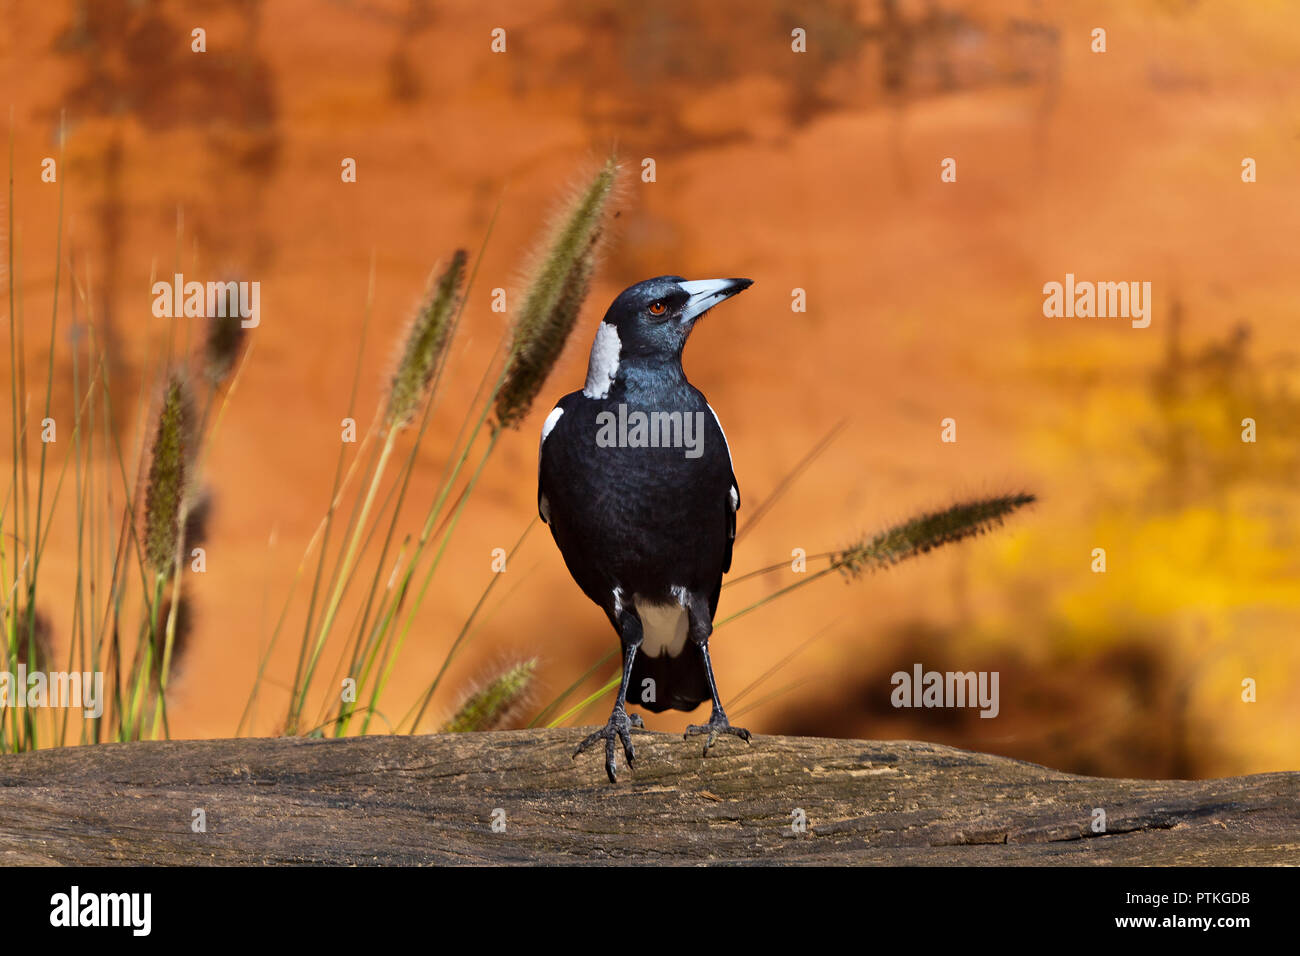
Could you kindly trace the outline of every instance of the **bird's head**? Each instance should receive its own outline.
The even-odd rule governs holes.
[[[746,278],[686,280],[679,276],[660,276],[630,286],[615,298],[598,329],[592,351],[588,374],[588,392],[603,392],[617,374],[620,360],[678,362],[686,340],[695,322],[717,304],[749,287],[753,281]]]
[[[607,312],[604,321],[614,327],[619,336],[623,353],[629,356],[679,355],[695,321],[714,306],[751,285],[752,280],[742,278],[686,280],[678,276],[661,276],[637,283],[618,295]]]

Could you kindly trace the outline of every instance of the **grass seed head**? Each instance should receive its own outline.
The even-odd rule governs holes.
[[[483,686],[470,692],[451,719],[441,728],[441,732],[459,732],[486,731],[502,727],[525,706],[533,683],[537,659],[531,658],[508,666]]]
[[[193,410],[188,385],[181,375],[174,373],[169,376],[157,425],[150,460],[145,494],[144,539],[145,557],[150,567],[158,574],[167,574],[172,569],[180,546],[182,500],[186,491],[187,472],[193,448]]]
[[[408,424],[414,416],[437,370],[439,361],[447,344],[454,319],[466,270],[467,256],[465,250],[457,250],[446,268],[436,280],[431,291],[410,325],[401,359],[390,387],[386,423],[388,428],[401,428]]]
[[[1000,525],[1005,517],[1013,511],[1036,500],[1034,495],[1023,493],[976,500],[956,505],[940,511],[920,515],[836,554],[830,565],[848,578],[855,578],[865,572],[883,569],[940,546],[984,533]]]
[[[507,358],[504,381],[498,393],[495,408],[497,429],[516,426],[523,420],[560,355],[576,323],[598,260],[607,208],[617,182],[619,168],[612,156],[584,189],[573,199],[558,221],[537,264],[516,319]]]
[[[225,310],[228,314],[208,316],[204,345],[203,374],[214,388],[222,384],[230,374],[238,360],[246,338],[246,333],[241,316],[237,308]]]

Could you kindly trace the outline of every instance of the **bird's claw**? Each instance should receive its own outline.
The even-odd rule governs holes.
[[[707,734],[702,756],[707,756],[708,752],[715,744],[719,736],[728,734],[738,737],[747,743],[751,743],[751,733],[746,729],[731,725],[724,712],[720,709],[715,709],[708,723],[703,725],[692,725],[688,726],[683,738],[688,740],[690,736]]]
[[[631,741],[630,729],[643,727],[642,719],[637,715],[630,715],[620,706],[614,710],[605,726],[591,734],[580,743],[573,755],[573,759],[599,740],[605,740],[605,768],[611,783],[617,783],[617,767],[615,741],[621,741],[629,769],[634,769],[635,751]]]

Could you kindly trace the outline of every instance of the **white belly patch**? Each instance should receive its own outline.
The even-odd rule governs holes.
[[[652,657],[678,656],[685,646],[688,630],[688,616],[686,608],[677,603],[660,604],[648,602],[638,594],[635,599],[635,606],[643,626],[643,639],[640,652]]]

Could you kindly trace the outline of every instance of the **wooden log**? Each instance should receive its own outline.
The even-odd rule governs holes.
[[[287,738],[160,742],[60,749],[0,757],[0,864],[510,864],[519,863],[1146,864],[1300,864],[1300,772],[1201,781],[1122,780],[1073,776],[1019,761],[926,743],[772,737],[721,740],[707,759],[697,738],[637,732],[637,768],[610,786],[597,752],[570,759],[583,730],[564,729],[428,736],[375,736],[334,741]],[[1096,809],[1105,811],[1105,832],[1093,832]],[[206,832],[194,832],[198,810],[205,815]]]

